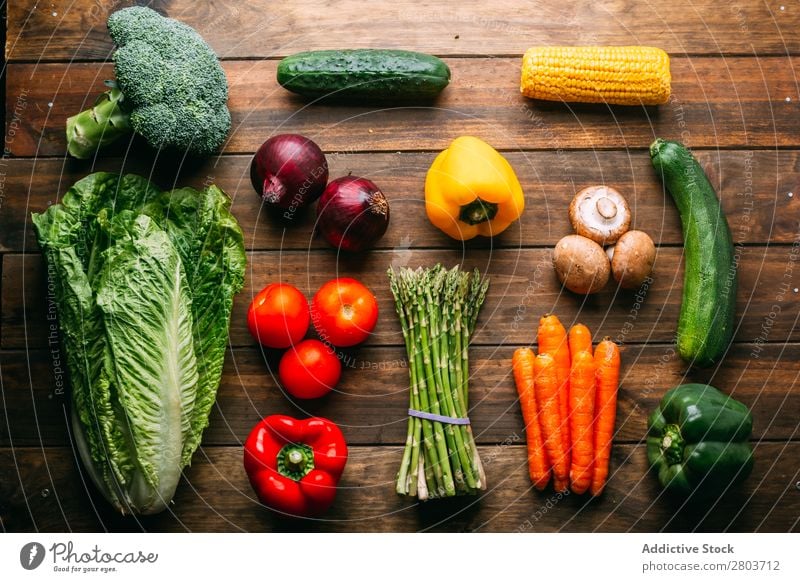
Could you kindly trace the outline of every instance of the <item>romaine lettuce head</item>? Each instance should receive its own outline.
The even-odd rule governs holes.
[[[245,260],[242,231],[229,210],[231,201],[216,185],[201,191],[186,188],[164,193],[139,176],[95,173],[74,184],[60,203],[33,217],[34,226],[54,279],[60,328],[70,376],[73,431],[76,447],[92,480],[108,500],[122,513],[152,514],[165,509],[173,496],[183,469],[199,445],[221,377],[233,297],[243,287]]]

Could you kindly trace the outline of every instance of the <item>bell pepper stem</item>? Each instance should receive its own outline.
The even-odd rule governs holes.
[[[461,221],[471,225],[475,225],[492,220],[496,215],[498,211],[498,204],[484,201],[477,197],[474,201],[461,207],[459,217]]]
[[[277,459],[277,465],[278,473],[288,478],[298,481],[307,475],[314,467],[314,459],[313,450],[306,444],[288,443],[278,452]]]
[[[669,424],[664,427],[662,437],[661,446],[662,452],[668,463],[672,465],[680,463],[683,458],[684,440],[681,434],[679,425]]]
[[[296,450],[292,450],[287,456],[286,464],[289,469],[297,471],[297,470],[301,470],[304,465],[304,458],[302,453]]]

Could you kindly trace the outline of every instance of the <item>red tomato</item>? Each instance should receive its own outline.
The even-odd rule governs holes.
[[[285,352],[279,363],[279,378],[284,388],[294,397],[304,399],[317,398],[323,396],[332,390],[339,381],[341,373],[341,363],[333,350],[318,340],[309,339],[302,341]]]
[[[352,278],[340,278],[329,281],[322,286],[313,298],[311,308],[312,321],[321,339],[339,347],[353,346],[366,340],[375,327],[378,316],[377,302],[373,294],[363,284]]]
[[[304,295],[294,286],[283,283],[273,283],[263,288],[256,296],[250,306],[248,313],[248,327],[253,337],[266,347],[275,348],[286,348],[300,341],[305,335],[309,326],[310,317],[308,303]]]

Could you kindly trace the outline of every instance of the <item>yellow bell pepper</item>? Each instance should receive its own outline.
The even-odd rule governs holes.
[[[486,142],[471,136],[463,136],[454,140],[449,147],[437,156],[427,174],[425,186],[426,212],[431,223],[453,238],[459,240],[469,240],[478,235],[489,237],[501,233],[520,217],[524,208],[524,195],[520,184],[511,166],[505,158]]]

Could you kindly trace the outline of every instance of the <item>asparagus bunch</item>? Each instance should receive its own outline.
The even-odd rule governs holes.
[[[468,418],[468,345],[490,282],[476,270],[471,274],[460,270],[458,266],[449,270],[438,265],[428,269],[388,269],[388,275],[408,354],[410,383],[410,409],[453,418]],[[427,499],[475,493],[486,488],[486,480],[470,426],[446,423],[409,416],[406,444],[397,477],[396,490],[398,494]]]

